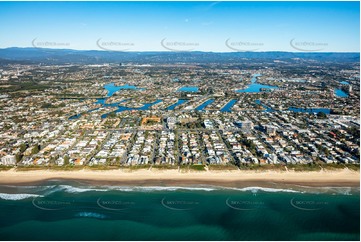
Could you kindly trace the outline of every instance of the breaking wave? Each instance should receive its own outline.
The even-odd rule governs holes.
[[[21,194],[23,193],[17,194],[12,194],[4,193],[0,193],[0,199],[7,200],[23,200],[25,199],[38,197],[41,195],[33,194]]]

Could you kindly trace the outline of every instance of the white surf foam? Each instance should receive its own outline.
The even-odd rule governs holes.
[[[352,188],[348,187],[314,187],[296,186],[292,188],[280,188],[258,187],[259,186],[239,188],[233,187],[212,186],[206,185],[200,185],[192,187],[180,186],[91,186],[82,185],[84,186],[61,185],[53,185],[51,186],[35,186],[21,187],[26,189],[22,190],[23,196],[20,194],[8,194],[14,196],[21,195],[17,197],[26,197],[26,195],[33,196],[39,196],[31,193],[39,193],[45,196],[49,195],[56,192],[78,193],[91,192],[105,192],[110,191],[133,192],[145,192],[168,191],[203,191],[207,192],[219,190],[230,191],[249,192],[256,193],[261,191],[264,192],[270,192],[274,193],[278,192],[295,193],[327,193],[341,195],[351,195],[356,191]],[[5,199],[10,196],[2,195],[0,198]]]
[[[104,188],[93,187],[91,186],[81,187],[66,185],[58,185],[53,187],[45,194],[48,195],[49,195],[56,192],[62,191],[70,193],[78,193],[94,191],[108,191],[108,189]]]
[[[124,191],[141,191],[145,192],[160,191],[174,191],[181,190],[200,191],[211,191],[216,190],[216,188],[208,187],[188,187],[168,186],[145,186],[125,187],[121,187],[117,186],[119,187],[110,187],[109,186],[110,190]]]
[[[299,193],[303,191],[299,191],[290,189],[270,188],[262,187],[246,187],[244,188],[232,188],[232,190],[245,191],[251,191],[253,193],[257,193],[258,191],[271,192],[280,192],[295,193]]]
[[[12,194],[4,193],[0,193],[0,199],[7,200],[21,200],[31,198],[38,197],[41,195],[33,194]]]

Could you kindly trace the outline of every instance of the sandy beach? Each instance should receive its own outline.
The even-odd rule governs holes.
[[[219,171],[191,172],[181,173],[176,170],[138,170],[132,171],[124,169],[100,171],[92,170],[66,171],[43,170],[29,171],[17,171],[13,169],[12,170],[0,172],[0,184],[34,184],[49,180],[58,180],[77,181],[87,183],[102,185],[159,185],[163,186],[182,185],[197,185],[201,184],[208,185],[217,185],[237,187],[253,186],[257,185],[268,186],[276,184],[285,185],[300,185],[320,187],[321,186],[329,186],[340,187],[345,186],[360,187],[360,172],[346,169],[333,171],[307,172],[283,171],[285,172],[267,171]]]

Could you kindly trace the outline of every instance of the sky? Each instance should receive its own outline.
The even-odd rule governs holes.
[[[0,48],[17,47],[55,48],[85,50],[147,51],[202,51],[225,52],[242,51],[343,52],[360,52],[360,2],[354,2],[0,2]]]

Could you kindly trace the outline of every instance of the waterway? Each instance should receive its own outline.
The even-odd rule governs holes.
[[[150,107],[158,103],[162,102],[163,101],[159,99],[151,103],[143,103],[143,106],[141,107],[136,108],[132,107],[119,106],[119,108],[113,112],[117,113],[125,111],[140,110],[149,110]],[[111,113],[106,113],[101,116],[101,118],[105,118]]]
[[[261,89],[278,89],[278,87],[276,86],[265,85],[257,83],[257,77],[262,75],[260,74],[254,74],[251,80],[251,84],[245,89],[236,90],[236,92],[243,93],[256,93],[261,92]]]
[[[104,87],[108,92],[107,96],[109,97],[113,95],[116,92],[120,90],[144,90],[144,88],[139,88],[135,86],[126,84],[126,85],[119,86],[115,86],[115,84],[114,83],[110,83],[105,85],[104,86]]]
[[[348,97],[348,94],[342,90],[340,89],[335,89],[335,94],[338,98],[339,97],[343,98]]]
[[[220,111],[223,112],[231,112],[231,110],[233,106],[237,101],[237,99],[233,99],[227,103]]]
[[[323,108],[301,108],[291,107],[287,110],[290,111],[297,112],[308,113],[312,113],[310,114],[314,113],[316,114],[320,112],[327,114],[330,114],[331,113],[331,109]]]
[[[198,92],[199,88],[195,86],[184,86],[180,88],[179,87],[178,92]]]
[[[262,112],[272,112],[276,111],[274,110],[270,107],[264,104],[259,100],[256,100],[255,103],[259,105],[260,105],[266,109]]]
[[[210,99],[206,101],[199,106],[195,108],[196,111],[200,111],[204,110],[205,107],[206,109],[206,105],[207,106],[215,101],[214,99]]]
[[[179,99],[178,102],[174,103],[176,104],[170,105],[170,106],[165,109],[167,110],[174,110],[176,106],[178,106],[188,101],[187,99]]]
[[[124,100],[120,102],[110,103],[106,103],[107,98],[97,98],[95,104],[101,104],[103,108],[104,107],[118,107],[118,109],[114,111],[117,113],[124,111],[135,110],[148,110],[151,106],[163,101],[159,99],[159,100],[154,101],[156,102],[148,103],[143,103],[143,106],[138,108],[134,108],[121,106],[119,104],[128,100]],[[108,92],[107,97],[111,97],[114,93],[120,90],[144,90],[143,88],[139,88],[131,85],[115,86],[114,83],[110,83],[103,86]],[[80,118],[82,114],[77,114],[70,117],[68,118],[71,120]],[[100,108],[97,108],[86,111],[89,113],[99,109]],[[103,118],[107,117],[110,113],[106,113],[101,116]]]

